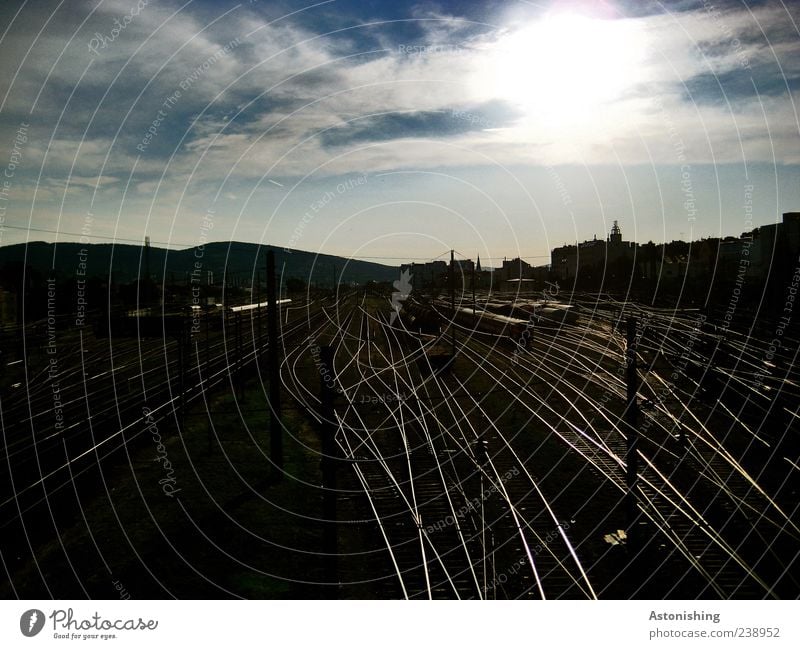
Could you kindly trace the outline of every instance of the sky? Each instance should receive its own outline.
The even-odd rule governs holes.
[[[140,242],[148,235],[153,245],[182,248],[214,241],[246,241],[391,263],[446,258],[450,250],[489,266],[519,255],[535,265],[546,264],[553,247],[606,235],[617,219],[625,239],[643,242],[736,235],[800,209],[800,125],[797,107],[800,85],[800,6],[784,2],[486,1],[395,2],[342,0],[268,1],[70,0],[1,3],[0,23],[0,246],[31,241]]]

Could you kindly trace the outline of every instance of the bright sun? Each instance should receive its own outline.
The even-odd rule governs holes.
[[[493,46],[485,62],[480,81],[493,97],[510,101],[520,106],[530,117],[560,124],[589,116],[604,103],[619,97],[635,80],[635,74],[641,51],[641,36],[629,21],[596,19],[574,14],[554,14],[529,24],[500,38]]]

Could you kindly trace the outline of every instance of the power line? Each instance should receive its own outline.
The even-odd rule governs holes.
[[[87,238],[108,240],[114,242],[119,241],[137,243],[144,246],[144,239],[133,239],[121,237],[111,237],[107,236],[63,231],[41,228],[3,224],[2,228],[6,228],[18,230],[31,231],[78,237],[79,238],[83,237]],[[197,247],[194,245],[174,242],[152,241],[150,242],[163,245],[180,246],[184,246],[187,248]]]
[[[144,239],[138,239],[72,232],[60,230],[12,225],[5,223],[0,228],[5,228],[24,231],[37,232],[82,238],[96,239],[114,242],[120,242],[144,245]],[[338,255],[334,253],[314,253],[310,251],[301,251],[316,254],[331,256],[340,256],[347,259],[362,260],[422,261],[434,261],[450,252],[446,251],[434,258],[426,257],[411,257],[405,256],[401,257],[387,256],[364,256],[352,257],[348,255]],[[172,241],[157,241],[151,240],[151,243],[166,246],[171,246],[185,249],[198,247],[196,244]],[[517,257],[521,259],[537,259],[544,258],[549,259],[551,255],[527,255]],[[508,257],[492,256],[484,256],[488,260],[506,259]],[[461,257],[468,258],[464,253],[456,251]],[[217,242],[221,243],[239,243],[237,242]],[[77,243],[67,241],[63,243]],[[263,244],[250,244],[254,246]]]

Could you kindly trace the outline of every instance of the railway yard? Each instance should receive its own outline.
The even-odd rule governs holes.
[[[532,295],[459,296],[454,313],[449,301],[414,293],[394,318],[388,296],[344,290],[336,296],[296,298],[277,307],[282,461],[273,463],[275,420],[272,410],[266,308],[217,309],[167,317],[98,318],[94,327],[73,328],[69,322],[38,323],[2,332],[0,522],[5,597],[231,597],[467,599],[796,598],[799,594],[800,381],[797,328],[760,321],[723,327],[718,316],[695,309],[656,308],[603,295],[572,295],[570,300],[542,302]],[[637,367],[634,406],[628,406],[632,357]],[[633,439],[637,481],[631,486],[627,472]]]

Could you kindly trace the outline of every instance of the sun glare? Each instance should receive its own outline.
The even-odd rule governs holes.
[[[556,123],[563,123],[591,115],[604,103],[619,97],[635,80],[635,72],[641,51],[641,36],[629,21],[597,19],[573,14],[556,14],[538,20],[505,35],[496,42],[487,56],[480,82],[494,97],[512,102],[522,107],[530,117]]]

